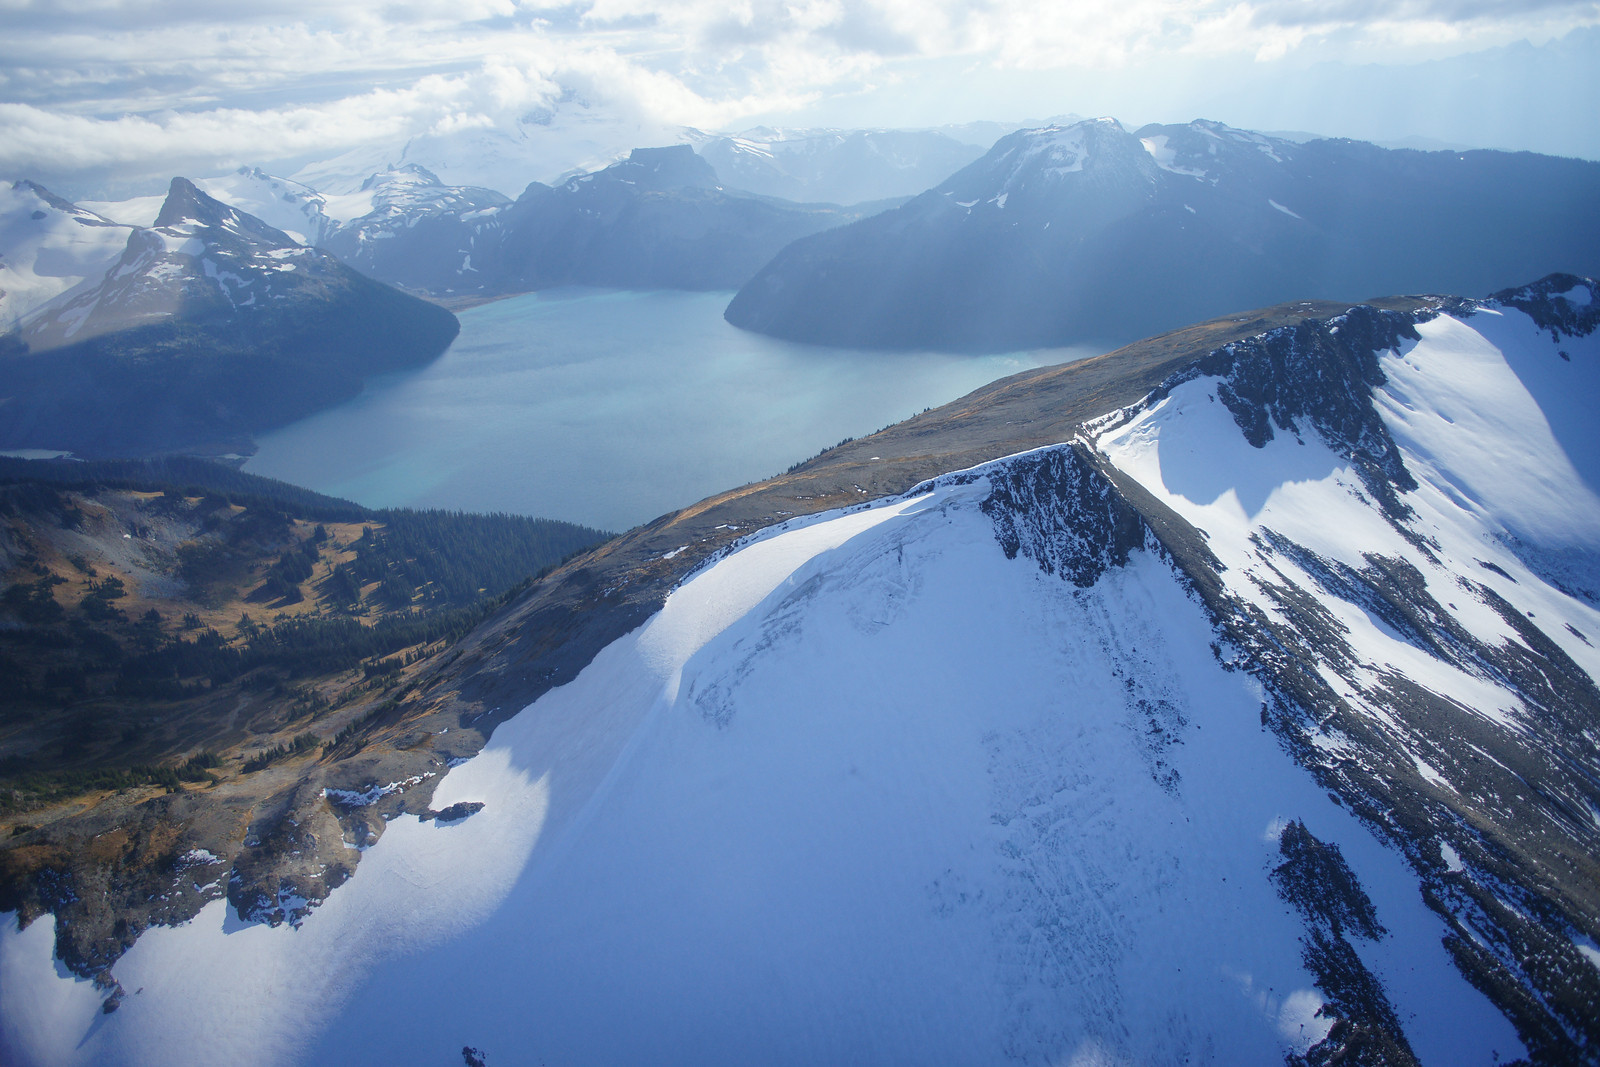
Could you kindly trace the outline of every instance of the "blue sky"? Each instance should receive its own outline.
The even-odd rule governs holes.
[[[1131,123],[1210,117],[1239,126],[1393,140],[1415,135],[1443,142],[1599,158],[1600,0],[1088,0],[1043,3],[988,0],[680,0],[585,0],[556,7],[513,0],[265,0],[232,6],[194,0],[0,0],[0,175],[52,178],[87,189],[99,182],[331,157],[353,148],[552,120],[548,130],[585,124],[592,141],[665,141],[678,126],[733,130],[751,125],[924,126],[984,119],[1018,121],[1065,113],[1115,116]]]

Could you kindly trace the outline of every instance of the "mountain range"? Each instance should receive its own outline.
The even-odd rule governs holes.
[[[1487,292],[1554,268],[1591,273],[1600,270],[1600,164],[1521,153],[1394,151],[1355,141],[1322,139],[1301,144],[1204,121],[1128,131],[1112,119],[1010,133],[979,160],[895,210],[797,242],[784,250],[734,297],[726,316],[734,325],[788,339],[836,345],[998,351],[1090,341],[1117,342],[1235,309],[1299,298],[1350,300],[1387,292]]]
[[[799,204],[725,190],[713,168],[687,145],[635,150],[628,159],[553,187],[532,182],[514,202],[485,189],[450,189],[420,167],[382,173],[370,181],[374,210],[334,230],[323,245],[356,268],[387,282],[442,296],[504,295],[566,285],[636,288],[733,289],[747,280],[772,256],[795,239],[869,215],[872,205],[849,209],[823,204]]]

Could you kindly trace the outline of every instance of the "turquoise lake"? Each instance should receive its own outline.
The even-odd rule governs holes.
[[[377,507],[402,506],[522,513],[623,530],[728,488],[770,476],[848,436],[859,437],[1017,371],[1097,354],[1091,349],[1047,349],[987,357],[928,352],[876,352],[797,345],[738,330],[721,319],[731,293],[649,292],[567,289],[519,296],[460,312],[461,335],[443,356],[425,369],[377,378],[353,400],[258,438],[260,448],[244,469]]]

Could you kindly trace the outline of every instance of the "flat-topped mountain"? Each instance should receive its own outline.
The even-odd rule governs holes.
[[[132,229],[122,254],[96,284],[86,283],[34,311],[4,340],[0,440],[6,447],[54,448],[89,453],[137,453],[236,441],[354,395],[368,375],[422,364],[442,352],[459,329],[452,314],[357,273],[326,252],[300,244],[284,233],[207,195],[183,178],[175,178],[153,227]]]
[[[1238,308],[1308,297],[1349,300],[1384,292],[1487,292],[1556,267],[1590,274],[1600,270],[1600,164],[1521,153],[1388,150],[1349,140],[1287,141],[1203,121],[1129,131],[1113,120],[1102,119],[1009,134],[978,160],[900,208],[786,247],[739,292],[726,312],[734,325],[784,338],[836,345],[994,351],[1086,341],[1120,341]]]

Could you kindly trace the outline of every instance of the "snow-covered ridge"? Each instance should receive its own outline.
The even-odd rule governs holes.
[[[1011,133],[997,145],[996,158],[985,164],[988,183],[1009,190],[1030,184],[1049,183],[1082,172],[1089,166],[1129,168],[1141,174],[1150,163],[1163,172],[1185,179],[1198,179],[1214,185],[1228,177],[1254,173],[1264,166],[1282,165],[1293,158],[1296,147],[1293,143],[1202,119],[1182,126],[1151,125],[1131,133],[1113,118],[1102,118]],[[1293,215],[1289,208],[1275,204],[1276,210]]]
[[[205,1032],[211,1049],[261,1062],[380,1061],[476,1048],[580,1060],[803,1063],[859,1056],[1039,1064],[1081,1054],[1149,1062],[1203,1054],[1220,1063],[1276,1062],[1327,1040],[1333,1003],[1302,957],[1311,930],[1356,953],[1401,1014],[1437,1006],[1467,1022],[1417,1024],[1411,1041],[1436,1059],[1518,1048],[1515,1037],[1450,965],[1399,861],[1299,773],[1256,723],[1256,691],[1211,656],[1208,623],[1165,559],[1132,546],[1097,576],[1008,558],[998,530],[1049,530],[1052,515],[1092,542],[1107,518],[1107,481],[1066,445],[951,475],[893,501],[812,517],[758,535],[682,584],[657,616],[497,732],[488,749],[444,778],[434,804],[484,803],[473,819],[440,828],[403,817],[368,851],[356,876],[309,914],[289,886],[262,904],[264,923],[240,929],[215,905],[186,928],[150,931],[117,968],[130,996],[107,1018],[83,984],[53,979],[26,988],[54,1028],[7,1033],[28,1059],[141,1064]],[[1375,921],[1330,934],[1320,916],[1337,902],[1283,894],[1302,852],[1328,850]],[[0,976],[41,965],[39,927],[0,940]],[[690,1006],[709,1002],[727,1014],[712,1028]],[[593,992],[621,980],[625,1007]],[[649,1026],[598,1026],[616,1013]]]
[[[1218,350],[1129,409],[1085,426],[1080,439],[941,476],[899,497],[765,528],[686,577],[655,616],[499,729],[484,753],[444,776],[433,805],[484,804],[471,819],[441,827],[399,817],[346,884],[295,928],[237,927],[218,903],[186,928],[149,932],[117,968],[125,987],[146,990],[104,1018],[92,989],[49,976],[47,930],[0,936],[0,990],[50,1027],[5,1023],[8,1047],[37,1062],[157,1062],[174,1041],[268,1062],[380,1062],[455,1055],[464,1041],[498,1056],[589,1062],[1284,1062],[1325,1062],[1357,1035],[1386,1063],[1468,1063],[1580,1057],[1594,1020],[1575,1010],[1596,992],[1594,879],[1600,614],[1591,593],[1556,586],[1527,560],[1567,541],[1600,542],[1589,426],[1552,398],[1593,396],[1600,356],[1595,335],[1555,337],[1515,306],[1442,301],[1420,315],[1362,308]],[[1534,286],[1541,300],[1582,308],[1592,282]],[[302,901],[280,886],[271,913]]]
[[[106,269],[126,245],[130,228],[65,201],[33,182],[19,181],[0,188],[0,333],[15,327],[22,317]]]
[[[1565,963],[1560,977],[1531,968],[1535,951],[1572,961],[1598,919],[1593,896],[1567,879],[1553,894],[1534,872],[1600,854],[1600,659],[1592,640],[1600,623],[1600,504],[1593,429],[1562,407],[1565,395],[1591,396],[1600,384],[1600,348],[1511,307],[1522,302],[1550,321],[1573,322],[1593,284],[1579,279],[1549,279],[1535,287],[1474,305],[1457,302],[1411,322],[1369,309],[1230,346],[1167,383],[1144,404],[1089,431],[1112,477],[1131,479],[1182,526],[1168,527],[1166,542],[1194,575],[1226,639],[1224,656],[1262,681],[1271,699],[1263,713],[1302,763],[1408,857],[1452,927],[1464,970],[1480,975],[1527,1034],[1547,1032],[1545,1054],[1591,1040],[1591,1020],[1563,1006],[1596,993],[1595,975]],[[1519,1001],[1523,988],[1537,989],[1537,1005]]]

